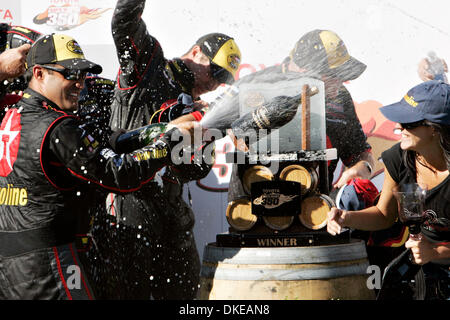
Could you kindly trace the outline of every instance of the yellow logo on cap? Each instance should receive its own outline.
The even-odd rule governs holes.
[[[75,40],[70,40],[66,45],[68,50],[74,53],[79,54],[83,54],[83,53],[80,46],[79,45]]]
[[[72,37],[66,35],[58,34],[54,34],[53,37],[54,44],[56,56],[56,61],[62,61],[70,59],[85,59],[84,55],[79,45]]]
[[[407,93],[404,97],[405,101],[410,105],[413,107],[417,107],[418,103],[418,102],[415,101],[413,96],[408,96]]]
[[[324,31],[320,33],[320,37],[327,55],[329,67],[331,70],[340,66],[350,59],[350,56],[342,40],[334,33],[330,31]]]
[[[230,55],[229,55],[227,60],[228,62],[228,64],[232,69],[237,70],[239,68],[240,62],[240,57],[238,55],[234,54]]]

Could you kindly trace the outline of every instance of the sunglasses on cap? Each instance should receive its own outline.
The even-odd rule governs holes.
[[[76,81],[80,80],[84,80],[86,77],[86,72],[81,70],[75,69],[59,68],[46,65],[41,65],[43,68],[54,71],[59,73],[67,80]]]
[[[219,83],[223,83],[232,84],[234,81],[232,74],[225,69],[214,63],[215,62],[210,61],[210,70],[212,78],[219,82]]]

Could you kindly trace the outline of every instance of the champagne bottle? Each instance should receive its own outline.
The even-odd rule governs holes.
[[[116,138],[115,141],[111,141],[111,145],[116,153],[128,153],[146,146],[152,143],[163,134],[167,131],[167,123],[155,123],[145,126],[123,133]]]
[[[279,96],[262,105],[252,112],[246,114],[232,123],[231,127],[235,135],[239,136],[239,133],[244,133],[249,130],[270,129],[276,129],[281,127],[291,121],[297,112],[298,107],[301,102],[301,95],[294,96]]]
[[[448,81],[445,70],[444,65],[441,59],[441,58],[438,57],[434,51],[430,51],[428,54],[427,59],[429,64],[429,68],[428,71],[434,76],[434,80],[440,80],[446,83],[448,83]]]

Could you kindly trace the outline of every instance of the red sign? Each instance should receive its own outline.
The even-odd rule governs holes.
[[[19,148],[20,141],[21,121],[21,116],[17,109],[10,109],[5,115],[1,124],[0,131],[0,176],[6,177],[12,172],[14,163],[16,161]]]

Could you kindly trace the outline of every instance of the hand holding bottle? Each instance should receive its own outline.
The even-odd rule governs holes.
[[[174,127],[176,127],[183,135],[190,136],[192,139],[196,133],[200,134],[200,138],[202,133],[203,129],[199,123],[198,121],[184,121],[180,122],[178,121],[174,123],[170,122],[167,126],[166,132],[167,131]]]
[[[448,67],[444,59],[438,58],[434,52],[430,52],[427,58],[424,58],[419,62],[417,71],[419,76],[422,81],[441,80],[448,83],[445,73],[449,72],[448,71]]]

